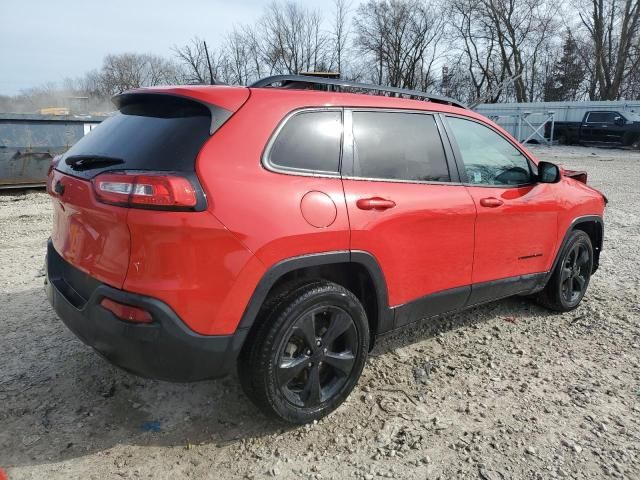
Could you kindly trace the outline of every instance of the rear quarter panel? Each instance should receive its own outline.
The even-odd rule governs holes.
[[[128,272],[124,286],[124,290],[157,298],[168,304],[192,330],[205,335],[224,335],[233,333],[254,287],[264,273],[264,267],[221,223],[208,212],[157,212],[146,210],[130,209],[128,223],[131,234],[131,251]]]
[[[316,102],[301,103],[296,93],[274,96],[260,90],[253,90],[251,98],[205,146],[197,162],[197,171],[207,195],[210,212],[225,225],[234,236],[259,258],[266,268],[284,259],[314,253],[345,250],[349,249],[349,226],[342,183],[339,177],[328,178],[285,174],[269,171],[262,166],[261,158],[266,145],[275,129],[290,111],[309,106],[325,106]],[[306,221],[301,212],[301,202],[304,195],[314,191],[323,192],[331,198],[336,210],[335,220],[328,226],[320,228],[315,227]]]

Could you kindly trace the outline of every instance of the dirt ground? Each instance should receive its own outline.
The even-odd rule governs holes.
[[[589,172],[589,182],[604,191],[610,201],[606,214],[606,239],[600,267],[580,308],[565,315],[552,314],[524,298],[513,298],[434,320],[408,332],[379,340],[356,390],[339,410],[317,424],[298,428],[285,427],[261,415],[243,395],[235,378],[192,384],[173,384],[140,379],[114,368],[74,337],[58,320],[46,300],[43,289],[43,263],[51,210],[47,196],[41,191],[0,195],[0,464],[12,479],[123,478],[357,478],[465,478],[491,480],[531,478],[640,478],[640,153],[616,150],[561,147],[534,149],[538,157]]]

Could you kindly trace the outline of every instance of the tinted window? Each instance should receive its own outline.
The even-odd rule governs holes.
[[[270,149],[269,160],[271,164],[280,167],[326,172],[339,172],[340,149],[342,134],[342,116],[340,111],[319,111],[317,112],[302,112],[288,119],[278,134]]]
[[[446,181],[450,179],[442,142],[433,115],[387,112],[353,112],[354,158],[353,175],[357,177],[395,180],[426,181]]]
[[[77,176],[90,178],[105,170],[121,169],[146,170],[194,171],[196,158],[202,146],[210,136],[211,120],[211,111],[201,104],[183,98],[152,94],[148,95],[137,95],[134,100],[120,106],[120,111],[100,124],[68,150],[59,163],[56,169]],[[230,114],[225,110],[212,107],[213,111],[218,110],[222,116]]]
[[[447,117],[460,151],[469,183],[475,184],[498,185],[515,185],[529,183],[531,179],[531,172],[529,163],[525,156],[507,140],[491,129],[476,122],[454,117]]]
[[[592,123],[613,123],[616,116],[619,116],[613,112],[590,112],[588,118],[587,122]]]

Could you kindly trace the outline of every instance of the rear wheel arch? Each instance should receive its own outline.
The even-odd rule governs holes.
[[[273,303],[290,291],[306,283],[321,280],[329,281],[344,287],[353,293],[362,304],[367,314],[371,336],[369,344],[372,348],[376,334],[392,329],[393,315],[388,305],[387,286],[381,269],[376,259],[370,253],[362,251],[339,251],[305,255],[284,260],[274,265],[266,272],[256,288],[246,308],[238,327],[240,329],[251,329],[247,337],[256,326],[261,313],[273,307]]]

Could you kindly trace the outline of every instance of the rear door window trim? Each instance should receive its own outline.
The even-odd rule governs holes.
[[[271,135],[266,145],[261,158],[261,164],[267,170],[276,173],[292,175],[328,178],[340,178],[340,173],[343,155],[345,130],[344,127],[344,109],[341,107],[306,107],[291,111],[282,119]],[[340,112],[342,129],[341,135],[339,157],[337,171],[308,169],[284,166],[271,162],[270,156],[273,145],[280,134],[288,122],[297,115],[314,112]]]
[[[438,111],[432,111],[412,109],[383,108],[377,107],[345,107],[343,118],[344,132],[343,159],[342,157],[341,168],[342,178],[346,180],[367,181],[394,183],[401,183],[435,185],[461,185],[458,169],[455,163],[453,152],[444,135],[445,131],[441,122]],[[353,169],[354,153],[353,144],[354,140],[353,131],[353,112],[367,112],[398,113],[428,115],[432,116],[436,124],[437,131],[441,141],[446,163],[449,173],[450,181],[434,181],[410,180],[394,178],[372,178],[353,175]]]

